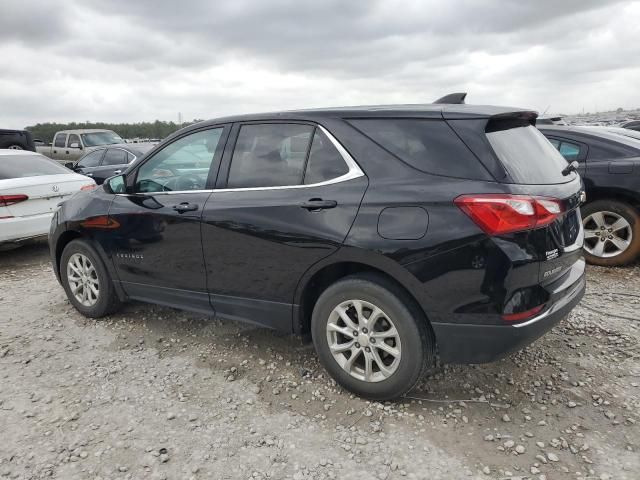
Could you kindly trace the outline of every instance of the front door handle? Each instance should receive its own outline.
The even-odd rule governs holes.
[[[300,205],[301,207],[310,211],[319,211],[319,210],[335,208],[337,205],[337,201],[333,200],[325,200],[318,198],[313,198],[305,202]]]
[[[173,206],[173,209],[179,213],[182,213],[190,211],[195,211],[199,208],[197,204],[193,204],[186,202],[184,202]]]
[[[84,175],[89,177],[93,177],[93,173],[85,173]]]
[[[116,175],[118,175],[122,173],[122,170],[120,169],[116,170],[114,170],[113,174]]]

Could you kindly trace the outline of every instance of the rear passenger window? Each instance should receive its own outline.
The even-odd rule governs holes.
[[[471,179],[489,179],[488,174],[482,165],[446,122],[439,120],[400,119],[358,119],[349,121],[354,126],[378,144],[401,160],[413,167],[424,172],[439,175]]]
[[[258,124],[254,125],[243,125],[240,129],[232,157],[227,185],[228,188],[242,188],[298,185],[302,183],[305,164],[314,127],[300,124]]]
[[[127,158],[127,152],[123,150],[119,149],[108,149],[103,159],[102,164],[103,166],[118,165],[127,164],[126,156]]]
[[[316,129],[311,146],[304,179],[304,184],[308,185],[322,182],[337,178],[348,173],[348,168],[342,156],[335,146],[331,141],[320,129]]]
[[[564,141],[560,143],[559,150],[560,154],[569,162],[573,161],[578,159],[580,151],[580,147],[575,144]]]
[[[65,146],[67,134],[57,134],[55,138],[54,145],[55,147],[59,147],[64,148]]]

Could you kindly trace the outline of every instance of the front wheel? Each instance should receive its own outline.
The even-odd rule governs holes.
[[[582,208],[583,223],[585,235],[584,246],[586,259],[589,263],[602,266],[622,266],[635,260],[640,252],[640,216],[635,208],[628,204],[612,200],[598,200],[588,204]]]
[[[380,401],[397,398],[411,390],[435,360],[435,340],[423,314],[405,292],[383,277],[375,275],[349,277],[334,284],[322,293],[317,301],[312,314],[312,333],[314,345],[321,363],[341,386],[358,395]]]
[[[107,270],[94,248],[86,241],[78,239],[70,242],[63,251],[60,264],[60,275],[63,287],[69,300],[78,311],[88,317],[99,318],[114,312],[120,307],[121,303],[114,288],[113,283]]]

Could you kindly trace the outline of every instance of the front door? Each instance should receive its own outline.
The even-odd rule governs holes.
[[[225,127],[219,127],[202,130],[182,136],[160,150],[130,173],[128,182],[134,178],[132,193],[116,195],[109,212],[110,220],[117,222],[118,228],[112,229],[111,240],[107,247],[116,269],[118,277],[125,291],[130,297],[203,312],[211,313],[202,248],[200,223],[204,205],[211,193],[209,188],[217,173],[225,136]]]
[[[221,177],[229,178],[208,198],[203,214],[202,235],[209,290],[212,304],[219,316],[254,322],[286,331],[292,330],[292,306],[295,289],[301,277],[310,266],[336,251],[344,240],[355,218],[368,181],[353,159],[322,127],[297,123],[237,124],[233,133],[237,138],[233,151],[226,152]]]

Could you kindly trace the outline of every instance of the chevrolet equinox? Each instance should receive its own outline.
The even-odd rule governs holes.
[[[180,130],[95,191],[81,193],[62,203],[52,219],[50,246],[54,270],[74,307],[88,318],[110,315],[127,299],[149,302],[310,336],[323,366],[339,384],[359,395],[379,400],[403,396],[439,358],[444,363],[480,363],[492,361],[535,340],[569,313],[585,292],[583,232],[579,209],[583,194],[580,177],[535,127],[537,113],[515,108],[469,105],[450,97],[435,104],[334,108],[229,117],[199,123]]]

